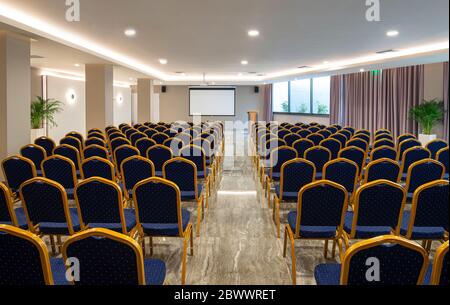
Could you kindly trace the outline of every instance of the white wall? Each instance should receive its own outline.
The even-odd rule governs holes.
[[[58,142],[62,138],[70,131],[77,131],[84,135],[86,132],[86,113],[85,90],[85,82],[48,76],[47,85],[47,94],[48,98],[56,99],[64,103],[64,107],[63,111],[55,116],[55,120],[58,126],[49,129],[49,137]],[[68,95],[72,93],[75,93],[76,99],[74,103],[70,102]]]
[[[114,117],[114,125],[117,126],[123,123],[131,124],[132,118],[132,96],[130,88],[114,87],[114,103],[113,107]],[[120,102],[120,97],[122,98],[122,102]]]

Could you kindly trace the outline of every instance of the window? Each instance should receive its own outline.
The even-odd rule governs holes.
[[[330,103],[330,76],[322,77],[310,79],[305,79],[288,82],[276,83],[273,86],[273,112],[306,114],[329,115]]]

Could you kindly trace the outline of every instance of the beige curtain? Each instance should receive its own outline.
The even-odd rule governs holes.
[[[343,123],[342,95],[343,91],[342,89],[343,81],[343,75],[336,75],[331,77],[330,92],[330,121],[331,125],[336,124],[342,125]]]
[[[272,99],[272,84],[268,84],[264,86],[264,112],[265,114],[264,119],[268,122],[272,121],[273,119]]]
[[[444,78],[443,76],[444,84],[444,93],[443,91],[444,108],[446,112],[444,118],[444,138],[448,143],[449,139],[449,62],[445,62],[444,65]]]

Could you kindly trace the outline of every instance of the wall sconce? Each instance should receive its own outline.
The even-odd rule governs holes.
[[[66,99],[68,104],[72,105],[76,103],[77,96],[76,95],[75,91],[73,90],[69,90],[66,95]]]
[[[122,94],[118,94],[116,98],[117,103],[118,105],[122,105],[123,103],[123,98]]]

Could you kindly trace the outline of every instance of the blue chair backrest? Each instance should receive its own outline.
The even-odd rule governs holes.
[[[38,225],[41,223],[66,223],[67,221],[65,211],[65,207],[68,208],[66,200],[67,196],[62,186],[42,178],[36,178],[26,182],[22,187],[20,193],[22,203],[26,209],[29,219],[34,226]]]
[[[114,181],[115,177],[114,176],[114,166],[108,161],[98,157],[94,157],[85,160],[82,164],[83,179],[87,179],[93,177],[100,177],[109,180]]]
[[[292,147],[293,143],[296,141],[301,139],[301,135],[300,137],[299,135],[294,133],[290,133],[283,138],[287,145],[291,147]]]
[[[446,148],[439,151],[437,157],[438,161],[444,165],[445,169],[445,173],[449,174],[449,150],[450,149]]]
[[[431,159],[426,159],[417,162],[410,166],[408,171],[407,180],[407,193],[414,193],[417,188],[425,184],[433,181],[442,179],[444,172],[443,165]]]
[[[171,161],[173,162],[167,163],[164,167],[164,178],[175,183],[179,188],[181,192],[191,192],[195,190],[196,184],[195,186],[196,180],[196,169],[195,165],[185,161],[179,159],[175,159]]]
[[[306,129],[302,129],[296,133],[303,138],[307,138],[308,136],[312,134],[312,132]]]
[[[74,165],[76,170],[79,170],[80,162],[80,152],[75,148],[74,147],[67,144],[62,144],[64,145],[59,146],[54,149],[54,155],[57,155],[65,157],[69,159],[73,162]]]
[[[399,244],[400,243],[392,243],[376,244],[370,247],[362,247],[344,259],[345,264],[348,271],[348,279],[346,284],[351,285],[413,285],[422,284],[423,279],[428,261],[426,252],[417,245],[411,245],[405,246],[405,243]],[[369,269],[374,263],[375,257],[379,267],[379,279],[374,280],[367,276]]]
[[[153,178],[142,182],[137,186],[133,195],[139,217],[139,222],[142,224],[178,224],[179,214],[181,211],[180,204],[181,196],[179,191],[176,186],[169,184],[162,179]]]
[[[171,159],[172,159],[173,155],[171,151],[171,150],[166,147],[159,145],[158,145],[151,147],[147,152],[147,156],[153,163],[155,167],[155,171],[160,172],[162,171],[163,166],[165,162]]]
[[[345,135],[338,133],[334,134],[333,135],[329,137],[337,140],[341,143],[341,147],[345,147],[346,143],[347,143],[348,139]]]
[[[182,149],[180,153],[180,156],[187,159],[191,161],[195,164],[197,168],[197,172],[203,172],[206,170],[205,165],[205,156],[204,152],[200,147],[196,146],[190,146]]]
[[[413,135],[409,134],[403,134],[398,137],[397,142],[398,144],[404,141],[411,139],[415,139],[417,138]]]
[[[34,163],[36,170],[41,170],[41,165],[42,161],[46,158],[46,153],[44,149],[39,146],[35,145],[26,145],[28,146],[24,146],[21,150],[21,155],[24,157],[29,159]]]
[[[131,144],[127,139],[123,138],[119,138],[111,141],[110,146],[111,152],[113,152],[118,148],[121,146],[125,145],[129,145]]]
[[[416,192],[413,201],[413,206],[416,210],[414,222],[414,227],[441,227],[448,231],[449,229],[449,186],[448,182],[438,181],[431,186],[425,186]]]
[[[71,136],[67,136],[67,137],[61,139],[60,141],[60,145],[65,144],[73,147],[79,151],[77,152],[81,152],[83,148],[82,145],[82,144],[78,139]]]
[[[126,159],[133,156],[137,156],[140,154],[138,150],[135,148],[131,146],[125,145],[127,146],[122,146],[118,148],[114,151],[114,155],[116,163],[117,168],[120,170],[121,168],[122,162]]]
[[[91,145],[97,145],[101,147],[105,147],[105,142],[99,138],[93,137],[92,138],[88,138],[85,142],[85,147],[87,147]]]
[[[297,141],[293,143],[292,147],[296,150],[299,158],[303,158],[304,157],[304,153],[310,148],[314,147],[314,142],[313,142],[310,140],[304,139],[300,139],[302,140],[297,140]]]
[[[318,146],[322,140],[323,141],[325,139],[322,135],[318,134],[314,134],[310,135],[306,138],[314,142],[315,146]]]
[[[148,149],[156,145],[156,142],[150,139],[146,138],[142,138],[137,141],[135,147],[139,150],[140,154],[142,157],[146,157]]]
[[[313,147],[305,152],[304,156],[306,160],[313,162],[316,168],[316,173],[321,173],[323,170],[324,165],[331,160],[331,154],[329,150],[325,148],[321,147]]]
[[[354,138],[347,142],[346,146],[349,147],[356,147],[360,148],[364,151],[367,151],[368,149],[368,144],[365,140]]]
[[[414,139],[410,139],[399,143],[398,150],[397,160],[401,161],[403,157],[404,152],[409,149],[415,147],[420,147],[422,146],[420,142]]]
[[[21,184],[26,181],[35,177],[36,175],[36,170],[34,165],[32,161],[28,159],[19,156],[15,156],[6,159],[2,162],[2,166],[3,170],[8,186],[12,191],[17,192],[19,189]]]
[[[43,165],[44,177],[59,183],[66,189],[74,189],[76,181],[76,175],[74,171],[75,170],[75,166],[72,161],[64,157],[60,158],[56,157],[51,157],[44,160]]]
[[[318,134],[322,135],[325,139],[329,138],[332,134],[330,131],[326,130],[321,130],[317,132]]]
[[[5,224],[14,225],[13,222],[12,217],[11,219],[10,209],[12,209],[12,203],[10,197],[11,196],[8,189],[7,188],[4,184],[0,182],[0,224]]]
[[[414,163],[421,160],[430,158],[431,154],[430,153],[427,149],[420,147],[414,147],[404,152],[402,160],[402,169],[403,169],[402,173],[407,173],[410,166]]]
[[[286,135],[290,134],[290,131],[286,129],[282,129],[277,132],[279,133],[277,133],[279,138],[283,139]]]
[[[34,143],[35,144],[43,148],[46,152],[47,156],[51,156],[53,154],[53,150],[55,147],[56,146],[54,142],[50,139],[45,137],[42,137],[35,140]]]
[[[339,158],[343,158],[348,159],[354,162],[358,165],[359,169],[359,173],[362,173],[362,171],[366,161],[366,155],[364,151],[359,148],[355,147],[349,147],[347,148],[342,150],[339,154]]]
[[[366,183],[378,180],[386,180],[394,182],[398,182],[399,175],[400,171],[400,166],[394,161],[390,159],[379,159],[379,160],[371,162],[368,166],[366,170],[365,176],[365,183]]]
[[[288,192],[299,192],[302,187],[314,181],[315,179],[315,168],[312,163],[302,159],[297,159],[288,162],[283,166],[282,171],[282,182],[283,193]]]
[[[280,147],[280,148],[273,151],[272,150],[271,157],[271,173],[279,173],[281,172],[281,168],[284,163],[290,160],[297,158],[297,152],[293,149],[289,147]]]
[[[397,154],[397,153],[393,148],[387,147],[379,147],[371,152],[371,160],[373,161],[381,159],[387,159],[396,160]]]
[[[435,140],[427,144],[426,148],[431,152],[431,158],[435,159],[438,151],[444,148],[448,147],[448,143],[442,140]]]
[[[122,163],[122,167],[121,172],[123,177],[124,185],[128,191],[133,190],[133,189],[137,183],[143,180],[150,178],[154,175],[154,166],[150,160],[135,156],[127,159]]]
[[[394,139],[393,139],[392,135],[385,133],[384,134],[380,134],[375,136],[375,142],[378,141],[386,140],[390,142],[393,142]],[[395,146],[395,143],[394,144]]]
[[[134,134],[131,137],[131,142],[133,146],[136,146],[136,142],[141,139],[146,138],[147,138],[147,135],[143,133],[139,132]]]
[[[121,210],[122,202],[120,194],[120,190],[118,186],[113,184],[112,182],[108,183],[101,181],[97,178],[92,178],[79,183],[75,192],[75,196],[79,210],[83,223],[87,226],[92,223],[97,224],[102,224],[121,223]]]
[[[325,165],[324,172],[324,179],[334,182],[341,185],[346,189],[348,193],[352,193],[354,190],[358,176],[359,176],[359,170],[357,164],[351,161],[344,159],[335,160],[330,162]]]
[[[158,133],[154,135],[153,135],[151,139],[153,140],[158,144],[163,144],[163,142],[169,138],[169,136],[163,133]]]
[[[43,241],[39,248],[36,241],[30,240],[9,232],[7,228],[0,226],[0,286],[39,286],[49,284],[53,284],[53,280],[47,277],[51,276],[48,271],[46,275],[44,270],[50,268],[48,254],[46,257],[43,251],[44,246]],[[43,267],[42,262],[47,263],[44,269]]]
[[[334,139],[324,139],[320,144],[320,146],[327,148],[331,153],[331,159],[336,159],[338,156],[339,152],[341,149],[341,144],[338,140]]]
[[[351,139],[353,135],[354,132],[351,132],[351,131],[347,129],[344,129],[340,131],[339,132],[338,134],[344,135],[346,137],[347,141]]]
[[[108,160],[108,153],[105,149],[100,146],[96,145],[92,145],[86,147],[83,152],[84,159],[88,159],[92,157],[99,157]]]
[[[339,228],[343,224],[344,210],[347,206],[347,195],[346,190],[339,185],[337,185],[326,180],[318,181],[305,187],[300,191],[299,196],[298,211],[300,211],[300,233],[303,226],[327,226]]]

